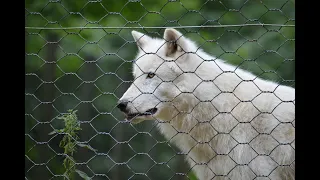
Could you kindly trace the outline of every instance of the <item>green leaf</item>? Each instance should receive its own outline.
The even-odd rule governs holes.
[[[90,180],[91,179],[90,176],[89,178],[87,174],[81,171],[76,169],[75,171],[77,172],[79,176],[86,180]]]
[[[49,135],[52,135],[58,133],[63,133],[64,131],[64,129],[58,130],[60,129],[56,129],[51,132],[47,134]]]
[[[57,133],[57,131],[55,130],[49,133],[48,134],[48,135],[52,135]]]
[[[82,147],[86,148],[95,152],[97,152],[97,150],[93,148],[89,145],[78,143],[77,145],[81,147]]]

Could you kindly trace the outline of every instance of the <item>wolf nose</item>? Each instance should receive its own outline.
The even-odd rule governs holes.
[[[126,108],[128,103],[128,101],[120,101],[117,106],[122,112],[126,112]]]

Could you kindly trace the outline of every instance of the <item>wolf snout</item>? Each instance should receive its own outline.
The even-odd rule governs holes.
[[[123,112],[127,112],[127,109],[128,101],[119,101],[117,107],[118,108]]]

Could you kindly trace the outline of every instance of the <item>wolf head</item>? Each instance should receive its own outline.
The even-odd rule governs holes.
[[[195,70],[196,66],[195,61],[191,61],[196,58],[196,54],[197,48],[195,44],[185,37],[178,31],[174,29],[166,29],[164,33],[163,39],[153,38],[136,31],[132,31],[132,35],[138,47],[139,51],[133,64],[133,72],[134,80],[129,88],[120,99],[117,106],[121,111],[125,113],[127,120],[137,123],[144,120],[158,118],[162,120],[169,120],[175,115],[182,109],[177,109],[177,106],[181,107],[182,102],[179,97],[183,92],[193,92],[188,82],[193,76],[187,73]]]

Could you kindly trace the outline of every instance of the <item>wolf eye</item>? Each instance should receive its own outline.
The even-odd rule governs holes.
[[[155,73],[149,72],[147,76],[147,78],[153,78],[155,75]]]

